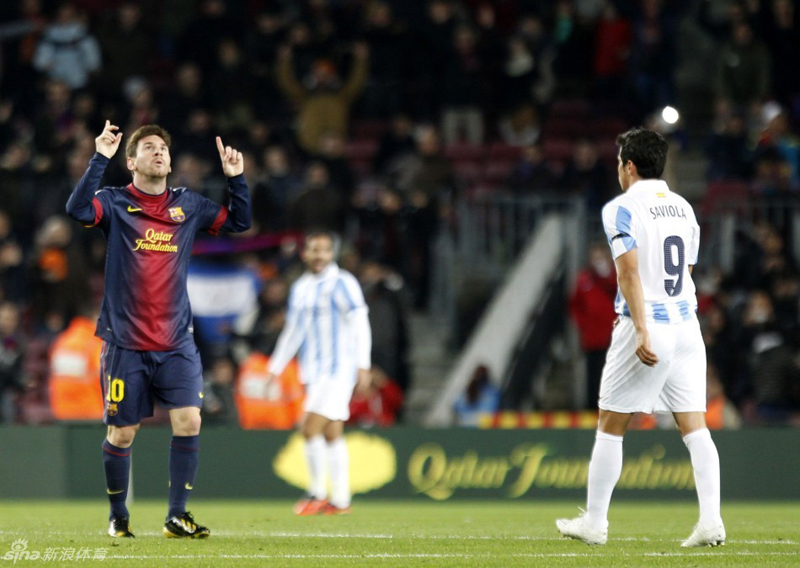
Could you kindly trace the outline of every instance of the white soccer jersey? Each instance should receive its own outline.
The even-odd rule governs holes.
[[[302,383],[309,384],[325,379],[340,380],[350,385],[355,384],[357,368],[369,369],[371,365],[371,333],[368,317],[368,310],[359,284],[353,276],[333,263],[318,274],[307,272],[294,283],[291,289],[286,323],[270,360],[269,371],[279,375],[299,349],[300,374]]]
[[[636,182],[628,190],[605,205],[602,214],[604,227],[614,259],[634,248],[638,248],[638,268],[644,294],[647,321],[658,323],[679,323],[694,318],[697,307],[696,291],[688,266],[696,265],[698,258],[700,230],[692,207],[684,198],[670,191],[665,181],[648,179]],[[630,311],[622,295],[618,290],[615,307],[618,314],[630,317]]]

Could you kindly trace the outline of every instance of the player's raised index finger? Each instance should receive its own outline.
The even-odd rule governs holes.
[[[225,148],[222,142],[221,137],[217,136],[216,139],[216,144],[220,155],[222,158],[225,154]]]

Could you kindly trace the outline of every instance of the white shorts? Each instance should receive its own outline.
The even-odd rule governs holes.
[[[330,379],[321,379],[305,386],[304,412],[318,414],[333,421],[345,421],[350,418],[349,407],[355,384],[349,381]]]
[[[636,357],[636,337],[635,328],[631,318],[622,316],[614,329],[601,380],[599,403],[601,409],[620,413],[685,412],[706,412],[706,351],[697,318],[677,324],[662,324],[648,323],[651,348],[659,360],[655,367],[648,367]]]

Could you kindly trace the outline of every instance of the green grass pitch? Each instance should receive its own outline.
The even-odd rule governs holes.
[[[609,544],[593,548],[558,536],[553,520],[577,514],[577,503],[555,502],[492,502],[356,501],[351,516],[296,518],[291,512],[291,502],[194,500],[191,507],[198,521],[211,527],[212,537],[204,541],[166,540],[160,532],[166,503],[138,500],[131,509],[136,539],[113,539],[106,536],[106,503],[99,501],[0,501],[0,568],[15,565],[13,555],[18,554],[16,565],[33,566],[60,565],[101,566],[107,563],[118,567],[159,566],[491,566],[800,566],[800,503],[725,503],[723,511],[729,538],[726,547],[681,550],[679,541],[689,535],[696,518],[696,505],[691,502],[612,502]],[[24,553],[40,552],[35,561]]]

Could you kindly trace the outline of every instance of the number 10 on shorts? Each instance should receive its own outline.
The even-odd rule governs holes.
[[[113,402],[119,402],[123,400],[124,394],[124,383],[122,379],[118,378],[112,379],[110,375],[108,377],[108,382],[109,386],[106,397],[107,400]]]

